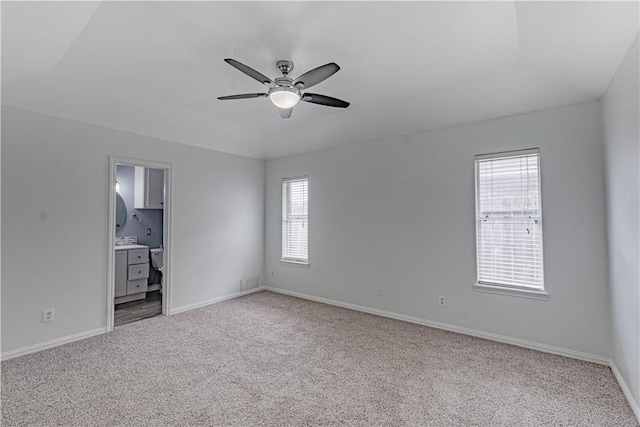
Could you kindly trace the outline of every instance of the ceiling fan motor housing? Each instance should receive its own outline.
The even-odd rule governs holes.
[[[279,77],[274,79],[274,83],[278,86],[282,86],[293,87],[293,79],[290,78],[285,76],[286,77]]]

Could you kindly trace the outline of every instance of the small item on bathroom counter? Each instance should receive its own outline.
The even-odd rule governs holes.
[[[122,246],[126,245],[137,244],[137,236],[125,236],[121,237],[116,237],[115,240],[115,246]]]

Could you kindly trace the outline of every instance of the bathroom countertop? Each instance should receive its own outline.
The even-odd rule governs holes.
[[[149,247],[147,246],[135,244],[128,244],[130,245],[125,245],[115,246],[115,250],[117,251],[122,250],[141,249],[149,249]]]

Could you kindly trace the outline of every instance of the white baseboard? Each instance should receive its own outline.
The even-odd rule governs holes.
[[[0,360],[4,361],[58,346],[83,339],[102,334],[107,332],[107,328],[103,327],[95,329],[36,344],[5,352],[0,355]],[[175,314],[231,299],[256,292],[265,290],[265,287],[260,287],[209,300],[176,308],[171,310],[170,314]]]
[[[425,319],[353,304],[281,289],[268,286],[264,286],[266,290],[313,301],[332,305],[381,316],[435,328],[468,335],[539,351],[568,357],[581,360],[609,366],[611,362],[609,358],[554,346],[528,341],[483,331],[429,320]]]
[[[497,334],[482,331],[405,315],[324,298],[264,285],[265,290],[340,307],[408,322],[491,340],[539,351],[609,366],[613,373],[638,421],[640,422],[640,409],[623,377],[614,362],[609,358],[554,346],[509,337]]]
[[[242,296],[261,291],[266,290],[266,287],[262,286],[256,288],[227,295],[208,300],[195,303],[171,309],[170,310],[169,314],[173,315],[195,309],[217,303]]]
[[[103,327],[87,331],[40,343],[5,352],[0,355],[0,359],[3,361],[19,357],[28,354],[33,353],[83,339],[102,334],[107,332],[107,327]]]
[[[611,369],[627,400],[639,423],[640,423],[640,408],[638,404],[635,400],[632,394],[630,389],[626,383],[622,375],[618,369],[614,361],[611,359],[610,364]]]
[[[543,352],[550,353],[604,365],[610,366],[612,371],[637,419],[640,423],[640,408],[615,363],[609,358],[548,345],[519,339],[482,331],[391,312],[329,299],[267,286],[260,287],[176,308],[170,311],[172,315],[228,300],[264,290],[349,309],[449,331],[459,333],[513,345]],[[103,327],[36,344],[5,352],[0,355],[0,360],[4,361],[94,336],[102,334],[107,332],[107,328]]]

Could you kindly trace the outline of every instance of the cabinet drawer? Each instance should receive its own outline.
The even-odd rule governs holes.
[[[148,262],[149,258],[149,249],[133,249],[128,251],[128,264],[136,264]]]
[[[145,264],[141,264],[129,265],[128,270],[128,277],[127,275],[129,281],[137,279],[148,278],[149,276],[149,264],[147,263]]]
[[[147,279],[139,279],[137,280],[129,280],[127,283],[127,294],[134,294],[144,292],[148,291],[147,290]]]

